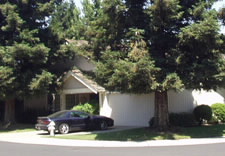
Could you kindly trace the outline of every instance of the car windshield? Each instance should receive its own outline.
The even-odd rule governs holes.
[[[65,117],[66,116],[68,111],[61,111],[54,113],[48,116],[50,118],[58,118]]]

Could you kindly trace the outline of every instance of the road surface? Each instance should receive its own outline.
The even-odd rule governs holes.
[[[225,143],[208,144],[202,145],[198,145],[176,146],[153,147],[128,147],[124,148],[116,147],[118,148],[113,147],[109,148],[99,147],[95,148],[91,147],[72,147],[60,146],[44,145],[40,145],[24,144],[18,143],[0,142],[0,156],[56,156],[127,156],[125,155],[134,156],[225,156]]]

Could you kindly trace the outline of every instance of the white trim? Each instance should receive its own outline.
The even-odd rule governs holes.
[[[62,90],[63,94],[73,94],[86,93],[92,93],[94,92],[87,88],[83,88],[81,89],[66,89]]]

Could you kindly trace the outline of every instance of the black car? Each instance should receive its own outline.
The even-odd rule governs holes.
[[[49,126],[53,124],[55,128],[55,131],[57,131],[62,134],[65,134],[71,132],[69,131],[73,131],[83,129],[98,129],[103,130],[113,126],[114,124],[114,120],[110,118],[102,116],[95,115],[91,115],[84,112],[72,110],[65,110],[57,112],[45,117],[39,117],[38,116],[37,123],[35,126],[36,129],[40,130],[44,130],[49,131]]]

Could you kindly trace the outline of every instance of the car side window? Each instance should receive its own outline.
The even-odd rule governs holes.
[[[76,112],[71,112],[70,116],[73,117],[80,117],[80,115]]]
[[[83,118],[87,118],[89,115],[85,113],[81,112],[77,112],[78,115],[79,113],[79,116]]]

